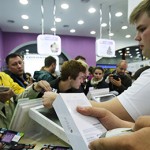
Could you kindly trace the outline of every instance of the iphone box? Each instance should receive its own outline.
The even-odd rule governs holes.
[[[101,135],[107,131],[97,118],[92,117],[88,116],[85,116],[77,112],[76,109],[77,106],[82,106],[82,107],[86,106],[90,106],[91,108],[91,105],[84,93],[60,93],[57,97],[53,104],[53,106],[60,121],[62,126],[63,127],[68,138],[69,142],[74,150],[79,150],[79,149],[83,150],[87,150],[89,149],[88,146],[91,141],[98,139]]]

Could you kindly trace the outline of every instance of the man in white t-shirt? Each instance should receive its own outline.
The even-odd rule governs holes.
[[[121,126],[119,122],[119,121],[114,125],[109,118],[110,119],[111,118],[107,117],[108,112],[111,112],[121,119],[124,120],[134,122],[139,117],[145,115],[150,115],[150,69],[148,69],[142,73],[139,78],[135,81],[134,82],[131,87],[130,87],[120,95],[117,97],[111,100],[104,102],[100,103],[92,101],[91,102],[91,103],[93,107],[102,108],[109,110],[110,111],[105,111],[104,110],[103,115],[107,116],[104,118],[102,118],[101,122],[106,123],[106,122],[110,125],[108,129],[111,129],[125,126]],[[139,42],[139,46],[142,51],[143,56],[150,58],[150,1],[148,0],[143,0],[133,11],[131,14],[130,18],[130,22],[136,26],[137,33],[135,39],[135,40]],[[147,139],[147,135],[150,135],[150,134],[146,134],[150,131],[149,127],[147,132],[147,124],[145,127],[143,124],[143,130],[139,131],[141,132],[136,132],[129,137],[131,138],[125,138],[125,136],[119,137],[110,138],[101,140],[98,140],[102,142],[101,143],[98,148],[91,149],[94,150],[109,150],[107,149],[115,150],[119,149],[126,150],[133,150],[150,149],[150,143],[145,139]],[[43,102],[44,106],[49,107],[51,107],[54,100],[55,100],[56,96],[53,92],[49,94],[46,92],[43,97]],[[84,113],[81,112],[83,111],[78,111],[85,115],[87,115],[88,111]],[[94,117],[98,117],[98,112],[96,112],[97,114],[93,115]],[[116,146],[120,144],[120,147]],[[138,145],[135,148],[134,145]],[[131,127],[132,122],[129,126]],[[144,120],[144,125],[146,121]],[[145,141],[148,143],[143,143]],[[106,146],[111,146],[111,148]],[[113,145],[117,145],[115,146],[113,148]],[[138,137],[140,137],[140,141],[139,139]],[[147,146],[147,148],[145,147],[143,146]],[[150,128],[150,123],[149,126]]]
[[[125,91],[117,97],[109,101],[102,103],[91,102],[93,106],[97,107],[101,107],[105,108],[109,110],[120,118],[125,120],[128,121],[135,121],[139,116],[146,115],[150,115],[150,69],[147,69],[147,70],[143,72],[137,80],[133,82],[132,86],[130,87]],[[135,40],[139,42],[139,46],[142,51],[143,56],[150,58],[150,1],[148,0],[144,0],[135,8],[131,14],[130,19],[130,23],[135,24],[137,32],[136,35]]]

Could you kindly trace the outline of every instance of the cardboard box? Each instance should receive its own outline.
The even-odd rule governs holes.
[[[79,106],[91,106],[90,102],[89,101],[86,96],[82,93],[60,93],[57,97],[53,104],[53,106],[63,127],[67,136],[69,140],[69,142],[73,148],[73,150],[88,150],[89,141],[90,142],[99,138],[102,134],[106,132],[106,130],[104,126],[102,126],[102,125],[98,119],[88,116],[81,115],[81,114],[76,111],[76,107]]]

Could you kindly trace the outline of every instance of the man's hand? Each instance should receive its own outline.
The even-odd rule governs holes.
[[[135,126],[134,124],[133,130],[136,131],[142,128],[146,127],[150,127],[150,116],[143,116],[139,117],[135,122]]]
[[[41,92],[42,90],[47,91],[51,91],[51,89],[50,85],[47,81],[43,80],[39,81],[35,83],[34,84],[34,90],[38,92]]]
[[[113,137],[107,138],[102,138],[94,141],[89,144],[89,146],[90,150],[149,150],[150,148],[150,141],[149,143],[150,135],[150,127],[145,127],[147,128],[144,128],[132,133],[120,136]]]
[[[122,120],[109,111],[105,109],[101,108],[87,107],[77,107],[77,111],[82,114],[87,116],[91,116],[99,119],[99,120],[106,129],[109,130],[116,128],[131,127],[133,126],[133,123],[127,122]]]
[[[52,106],[53,101],[55,100],[58,94],[53,92],[45,92],[43,96],[42,95],[43,101],[42,99],[44,107],[49,108],[53,107]]]
[[[114,79],[113,76],[109,76],[109,81],[114,85],[118,87],[122,86],[121,85],[121,79],[119,77],[118,80]]]
[[[15,94],[12,89],[7,90],[9,91],[0,92],[0,100],[3,104],[4,103],[8,100],[11,100],[9,99],[15,95]]]

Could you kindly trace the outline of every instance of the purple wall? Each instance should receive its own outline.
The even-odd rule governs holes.
[[[62,47],[63,52],[71,59],[75,58],[77,55],[81,55],[85,57],[87,59],[87,63],[90,65],[95,66],[96,64],[95,46],[95,38],[89,37],[68,36],[59,36],[61,37]],[[21,33],[16,33],[6,32],[2,32],[3,37],[0,37],[0,41],[4,41],[2,42],[3,48],[3,58],[5,58],[8,54],[10,52],[15,48],[20,45],[27,43],[27,42],[36,41],[37,35],[39,34]]]
[[[3,53],[4,49],[3,51],[3,41],[2,32],[0,28],[0,71],[1,69],[1,68],[4,56]]]

